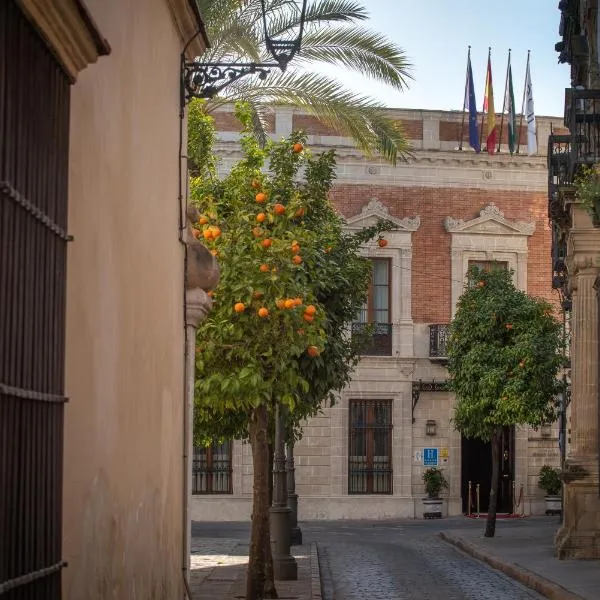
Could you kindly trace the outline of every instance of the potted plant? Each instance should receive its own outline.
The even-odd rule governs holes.
[[[582,206],[592,218],[593,225],[600,228],[600,165],[587,166],[583,165],[579,170],[574,180],[574,186],[577,198],[580,202]]]
[[[545,515],[560,515],[562,511],[562,500],[561,493],[562,483],[559,469],[544,464],[540,470],[538,480],[538,486],[546,492],[545,500],[546,506]]]
[[[442,517],[442,512],[443,500],[439,497],[442,490],[448,487],[448,483],[441,469],[434,467],[429,467],[423,473],[422,478],[425,484],[425,490],[428,497],[423,499],[423,517],[427,519]]]

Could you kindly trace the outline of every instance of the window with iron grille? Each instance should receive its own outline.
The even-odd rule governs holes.
[[[362,351],[362,355],[392,355],[392,328],[391,305],[391,260],[387,258],[373,258],[372,263],[372,272],[367,301],[361,309],[357,319],[352,325],[352,335],[363,335],[368,333],[370,337],[369,343]]]
[[[391,451],[392,427],[392,400],[350,400],[349,413],[349,447],[348,494],[392,494],[392,477],[393,473]]]
[[[232,494],[232,443],[229,441],[221,444],[216,444],[206,447],[198,447],[194,448],[194,456],[192,470],[192,494]]]

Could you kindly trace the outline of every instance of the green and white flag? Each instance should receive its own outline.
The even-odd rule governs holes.
[[[516,151],[517,137],[516,114],[513,88],[512,73],[510,58],[510,54],[509,54],[507,70],[507,81],[505,93],[504,106],[506,106],[508,126],[508,145],[510,153],[512,154]]]

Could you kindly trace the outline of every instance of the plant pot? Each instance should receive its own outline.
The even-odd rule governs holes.
[[[562,497],[558,495],[549,495],[545,497],[545,515],[560,515],[562,512]]]
[[[423,518],[428,519],[442,518],[442,514],[443,500],[439,498],[423,498]]]

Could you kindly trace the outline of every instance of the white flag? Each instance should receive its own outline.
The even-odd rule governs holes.
[[[536,123],[534,109],[534,104],[529,63],[528,61],[527,66],[525,82],[526,102],[527,137],[528,155],[535,154],[537,150]]]

